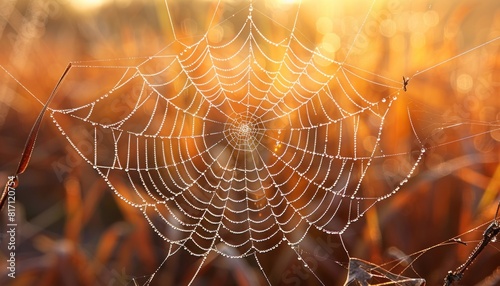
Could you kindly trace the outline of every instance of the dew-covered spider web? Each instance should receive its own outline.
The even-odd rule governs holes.
[[[379,77],[347,64],[351,49],[341,50],[337,39],[316,47],[299,30],[300,4],[290,8],[289,12],[296,14],[288,26],[282,25],[262,12],[259,3],[249,2],[228,18],[214,19],[220,12],[216,6],[207,31],[187,44],[179,40],[159,53],[137,64],[120,66],[73,65],[67,80],[71,80],[71,72],[80,69],[105,73],[107,86],[100,85],[102,93],[84,97],[88,103],[73,108],[52,110],[51,117],[71,145],[106,181],[115,194],[131,206],[141,210],[155,232],[172,246],[172,254],[181,248],[193,255],[205,258],[212,252],[234,258],[238,258],[271,251],[281,244],[297,247],[312,228],[331,234],[341,234],[372,205],[395,194],[412,174],[426,149],[420,151],[409,163],[407,172],[400,174],[400,183],[391,188],[369,193],[362,192],[363,179],[377,161],[408,155],[385,152],[381,143],[386,115],[402,90],[402,82]],[[216,33],[228,20],[238,21],[234,33],[219,39]],[[82,129],[89,131],[93,143],[90,151],[80,148]],[[124,179],[132,191],[126,192],[116,187],[115,181]],[[117,98],[125,98],[131,104],[114,108]],[[362,93],[360,86],[371,91]]]
[[[132,206],[141,209],[159,235],[196,255],[204,256],[221,243],[236,250],[240,256],[268,251],[282,243],[297,245],[311,227],[330,233],[341,233],[373,204],[397,192],[399,187],[365,195],[360,188],[372,162],[406,154],[385,153],[381,144],[385,118],[402,88],[402,82],[380,79],[334,58],[320,47],[312,47],[295,29],[295,23],[290,27],[282,27],[265,16],[250,3],[232,18],[244,19],[232,37],[213,43],[211,33],[222,24],[215,24],[193,44],[188,45],[178,41],[163,51],[137,64],[124,66],[73,65],[70,73],[80,69],[105,73],[109,86],[99,85],[103,92],[90,102],[74,108],[52,110],[51,117],[66,138],[84,158],[108,183],[115,193]],[[91,150],[82,150],[78,144],[81,129],[90,130],[93,144]],[[134,192],[124,193],[114,187],[114,179],[126,177]],[[125,97],[129,105],[115,108],[117,97]],[[415,167],[410,166],[407,174],[401,174],[401,185],[411,176]],[[422,149],[410,164],[417,165],[426,149]],[[358,91],[359,84],[373,91],[365,94]],[[269,25],[278,30],[269,33]]]
[[[203,285],[202,270],[218,254],[231,262],[247,258],[261,273],[258,283],[276,285],[300,283],[295,285],[331,285],[321,277],[326,272],[309,256],[324,257],[311,248],[311,234],[338,237],[339,249],[349,259],[336,263],[348,271],[348,277],[339,277],[337,282],[366,284],[377,277],[395,285],[423,285],[422,273],[412,272],[413,278],[355,258],[349,251],[348,230],[373,207],[399,194],[420,168],[428,153],[436,148],[446,148],[455,139],[437,140],[435,135],[471,127],[467,136],[460,133],[458,142],[498,133],[498,109],[490,110],[494,117],[481,120],[463,116],[451,122],[432,122],[432,107],[410,98],[432,94],[434,87],[424,84],[439,69],[449,69],[448,65],[490,48],[498,52],[499,30],[482,34],[459,49],[443,55],[422,54],[417,47],[442,19],[432,4],[383,1],[362,1],[356,5],[335,3],[324,8],[309,1],[251,1],[202,3],[203,11],[186,20],[193,4],[165,3],[168,46],[152,56],[100,61],[74,62],[57,94],[61,98],[71,98],[71,103],[60,102],[49,109],[51,120],[74,149],[105,181],[116,197],[141,213],[168,250],[156,272],[133,280],[135,284],[161,284],[160,271],[174,256],[183,251],[196,259],[185,284]],[[272,271],[273,253],[286,247],[304,269],[307,279],[298,274],[288,281]],[[380,53],[377,45],[389,45],[389,40],[400,41],[391,48],[400,58]],[[457,74],[457,90],[467,89],[471,75]],[[493,137],[492,148],[498,149],[498,137]]]

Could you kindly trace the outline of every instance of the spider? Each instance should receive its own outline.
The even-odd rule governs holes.
[[[406,93],[407,89],[407,86],[409,82],[410,78],[408,77],[403,76],[403,89]]]

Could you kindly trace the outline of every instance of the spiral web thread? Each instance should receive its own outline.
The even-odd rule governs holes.
[[[312,227],[329,234],[341,234],[374,204],[395,194],[413,173],[426,149],[421,149],[391,189],[365,195],[362,190],[364,179],[374,165],[387,158],[407,157],[408,153],[386,154],[382,148],[384,121],[402,89],[402,82],[383,78],[346,63],[356,37],[335,57],[321,45],[315,46],[296,29],[300,6],[296,8],[295,21],[291,27],[282,26],[256,7],[258,3],[249,2],[242,10],[215,23],[215,14],[207,31],[189,44],[177,39],[165,49],[154,56],[128,64],[74,64],[71,72],[102,73],[106,80],[97,93],[82,99],[82,104],[75,107],[50,110],[53,121],[76,151],[97,171],[116,195],[131,206],[140,210],[156,233],[171,245],[171,255],[180,249],[204,258],[212,251],[234,259],[271,251],[281,244],[288,244],[295,250]],[[214,34],[230,19],[240,19],[240,24],[232,36],[214,41]],[[371,144],[364,143],[365,138],[371,138]]]

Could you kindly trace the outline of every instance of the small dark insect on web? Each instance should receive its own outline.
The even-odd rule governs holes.
[[[410,78],[408,77],[403,76],[403,89],[406,93],[407,89],[407,86],[409,82]]]
[[[490,242],[495,242],[496,238],[500,231],[500,222],[498,214],[500,207],[500,201],[499,203],[496,212],[494,220],[488,227],[483,234],[483,238],[473,251],[465,263],[461,265],[454,271],[449,271],[444,280],[444,286],[448,286],[456,282],[460,281],[463,277],[465,272],[468,268],[482,251]]]

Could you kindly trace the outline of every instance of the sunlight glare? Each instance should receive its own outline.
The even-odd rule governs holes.
[[[303,0],[281,0],[279,1],[283,4],[297,4],[301,2]]]
[[[75,0],[68,0],[71,6],[78,10],[85,11],[93,10],[97,9],[111,1],[109,0],[87,0],[83,1]]]

